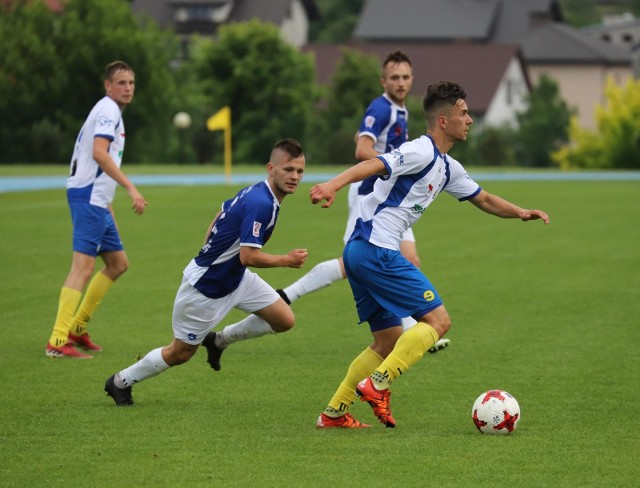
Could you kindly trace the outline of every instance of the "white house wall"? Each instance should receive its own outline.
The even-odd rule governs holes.
[[[527,106],[526,97],[529,93],[526,80],[521,68],[521,64],[514,58],[510,62],[485,114],[483,121],[484,125],[497,127],[507,125],[515,128],[517,125],[516,113],[526,110]]]
[[[309,23],[305,10],[300,0],[293,0],[290,5],[290,10],[289,15],[285,18],[280,27],[280,32],[283,39],[290,44],[296,47],[300,47],[305,45],[308,39]]]

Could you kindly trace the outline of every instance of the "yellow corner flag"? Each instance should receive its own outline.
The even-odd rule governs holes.
[[[229,106],[225,106],[207,120],[207,129],[210,131],[221,130],[225,130],[231,127],[231,115]]]
[[[207,119],[206,126],[209,131],[224,130],[224,159],[226,180],[227,184],[231,184],[231,112],[229,106],[225,106],[218,111],[214,115]]]

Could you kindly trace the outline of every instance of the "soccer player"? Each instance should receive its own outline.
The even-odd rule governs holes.
[[[362,162],[397,148],[408,140],[408,122],[409,114],[405,102],[413,84],[413,73],[411,61],[404,52],[397,50],[388,54],[382,64],[382,74],[380,80],[385,92],[372,101],[364,114],[356,139],[356,159]],[[297,281],[285,288],[276,290],[288,303],[292,303],[301,297],[327,286],[346,277],[342,256],[318,264]],[[377,175],[362,182],[355,182],[350,185],[348,196],[348,217],[343,240],[346,245],[355,227],[357,200],[360,196],[370,193]],[[421,267],[413,230],[409,228],[404,231],[399,251],[417,267]],[[447,346],[450,341],[443,338],[429,351],[434,352]],[[406,316],[401,322],[406,329],[415,324],[415,320]]]
[[[325,201],[323,208],[331,206],[338,191],[348,184],[377,175],[372,192],[359,200],[355,230],[344,249],[343,256],[347,277],[353,292],[360,321],[368,321],[374,342],[352,361],[345,377],[326,408],[317,419],[317,428],[360,428],[369,426],[353,418],[348,410],[357,397],[371,405],[375,416],[388,427],[395,427],[395,422],[390,409],[390,384],[421,358],[451,327],[450,318],[437,291],[425,275],[399,252],[403,232],[418,220],[438,195],[444,191],[461,201],[469,201],[484,212],[503,218],[518,218],[524,221],[541,219],[546,225],[550,221],[544,211],[524,209],[484,190],[468,176],[462,165],[447,154],[456,142],[465,141],[472,119],[468,112],[465,91],[456,83],[442,82],[429,85],[423,103],[428,129],[427,134],[404,144],[397,149],[353,166],[329,181],[312,187],[310,194],[313,204]],[[398,324],[398,317],[412,316],[418,323],[405,331]]]
[[[175,298],[172,321],[174,338],[169,345],[154,349],[138,362],[108,378],[105,384],[105,390],[118,406],[133,405],[132,385],[188,361],[196,352],[201,342],[209,351],[208,361],[218,370],[220,354],[225,347],[237,341],[255,338],[268,334],[286,332],[294,326],[295,318],[291,309],[269,284],[246,267],[266,268],[271,267],[301,268],[307,258],[307,249],[294,249],[285,255],[267,254],[261,250],[273,233],[281,204],[286,195],[294,193],[303,176],[305,159],[301,145],[293,139],[279,141],[273,148],[266,167],[268,175],[266,181],[244,188],[233,198],[225,201],[208,228],[205,241],[199,253],[184,269],[182,282]],[[217,333],[209,333],[233,308],[239,309],[251,315],[237,323],[230,325]]]
[[[87,324],[97,307],[113,284],[127,269],[129,264],[115,220],[112,205],[117,183],[124,187],[132,200],[134,213],[141,215],[148,204],[135,186],[120,169],[125,142],[125,131],[122,112],[132,100],[135,89],[135,75],[133,69],[124,61],[114,61],[106,67],[104,84],[106,95],[92,109],[81,129],[76,141],[70,167],[70,175],[67,181],[67,197],[73,225],[73,252],[71,268],[61,290],[57,314],[51,336],[45,350],[46,355],[53,358],[66,357],[84,359],[93,357],[78,350],[74,346],[90,351],[99,351],[103,348],[91,341],[87,330]],[[105,265],[92,279],[81,302],[82,293],[94,270],[96,258],[99,254]]]

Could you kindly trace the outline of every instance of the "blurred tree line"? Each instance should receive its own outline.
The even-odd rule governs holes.
[[[380,83],[381,59],[345,48],[330,86],[316,86],[313,54],[304,53],[282,41],[276,26],[254,21],[220,27],[217,39],[192,38],[187,59],[177,63],[181,53],[179,40],[172,32],[160,30],[153,22],[135,18],[125,0],[70,0],[61,15],[50,11],[40,1],[11,3],[0,8],[0,163],[68,162],[76,135],[92,105],[104,95],[103,70],[107,63],[120,58],[131,64],[136,73],[136,96],[124,115],[128,132],[125,163],[223,162],[223,133],[206,131],[205,120],[223,106],[231,106],[234,162],[264,164],[268,149],[281,137],[294,137],[303,142],[308,159],[317,163],[348,163],[354,161],[354,136],[368,102],[383,91]],[[569,142],[571,110],[560,98],[554,81],[543,78],[530,94],[528,111],[518,115],[519,129],[474,126],[466,144],[457,145],[452,155],[469,165],[498,165],[551,166],[561,161],[551,157]],[[318,4],[327,8],[332,36],[344,35],[348,21],[331,23],[343,6],[350,19],[357,15],[363,0],[324,0]],[[411,138],[421,135],[425,129],[421,98],[409,96]],[[191,114],[192,124],[179,130],[173,124],[173,116],[180,110]],[[609,158],[604,164],[611,167],[635,167],[640,159],[637,155],[633,161],[627,155],[619,162]],[[631,127],[640,124],[636,111],[631,113]],[[565,157],[561,162],[563,167],[580,165]],[[580,139],[572,146],[579,149]],[[630,112],[619,111],[618,117]]]

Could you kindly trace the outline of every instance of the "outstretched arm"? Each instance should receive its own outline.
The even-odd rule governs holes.
[[[327,182],[315,185],[310,191],[311,203],[316,204],[326,199],[326,201],[321,208],[327,208],[333,204],[337,191],[349,184],[363,180],[370,176],[387,174],[387,170],[385,164],[378,158],[376,157],[357,164],[351,167]]]
[[[479,194],[470,200],[475,206],[487,213],[503,218],[518,218],[525,221],[541,219],[545,224],[549,224],[549,217],[545,212],[533,209],[524,209],[512,203],[507,201],[500,197],[489,193],[482,189]]]
[[[300,268],[307,259],[308,253],[306,249],[294,249],[285,255],[274,255],[263,252],[260,248],[245,246],[241,246],[239,257],[242,265],[259,268],[283,267]]]

